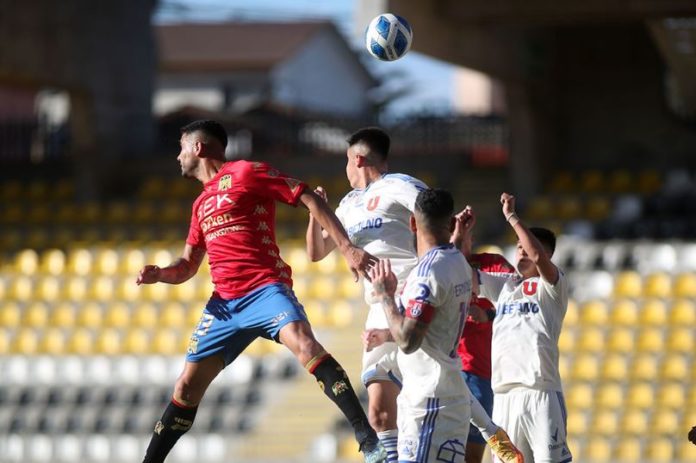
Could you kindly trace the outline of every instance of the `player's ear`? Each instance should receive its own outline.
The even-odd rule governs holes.
[[[368,165],[368,160],[366,156],[360,155],[359,154],[355,156],[355,158],[356,166],[360,168],[365,167]]]
[[[410,230],[415,234],[417,230],[416,220],[414,215],[412,213],[409,220]]]

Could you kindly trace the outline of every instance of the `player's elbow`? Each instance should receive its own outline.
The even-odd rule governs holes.
[[[421,341],[412,337],[411,338],[401,339],[398,343],[400,349],[406,354],[411,354],[418,350],[421,344]]]

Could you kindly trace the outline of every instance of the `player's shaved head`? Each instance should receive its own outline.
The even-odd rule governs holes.
[[[354,147],[358,152],[356,153],[380,163],[387,160],[390,147],[390,137],[385,131],[377,127],[366,127],[354,132],[347,140],[350,147]]]
[[[415,215],[417,222],[432,232],[444,229],[449,230],[451,224],[454,211],[454,202],[451,193],[442,189],[427,189],[420,192],[417,196],[415,204]]]
[[[224,160],[224,154],[228,139],[226,130],[220,123],[210,120],[197,120],[181,128],[181,133],[194,141],[198,141],[205,147],[204,152],[204,157],[207,157],[220,160]]]

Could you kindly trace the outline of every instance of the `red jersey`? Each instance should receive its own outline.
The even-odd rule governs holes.
[[[281,259],[275,237],[275,200],[295,206],[308,185],[289,177],[264,163],[239,160],[225,163],[215,177],[205,183],[203,191],[193,204],[190,228],[186,242],[193,247],[204,247],[208,253],[212,279],[217,294],[224,299],[238,298],[265,284],[280,282],[292,286],[291,268]]]
[[[462,370],[487,379],[491,379],[491,355],[492,321],[478,322],[468,315],[458,347],[458,353],[462,362]],[[485,253],[471,255],[469,262],[474,270],[480,270],[488,273],[507,274],[516,272],[514,268],[502,255]],[[470,306],[476,305],[486,311],[494,310],[494,305],[487,299],[473,295]]]

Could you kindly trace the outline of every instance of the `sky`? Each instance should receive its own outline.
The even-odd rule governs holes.
[[[396,117],[414,113],[442,114],[452,112],[451,98],[454,67],[448,64],[415,52],[410,52],[398,61],[386,63],[370,57],[364,47],[362,34],[356,32],[355,17],[356,0],[161,0],[153,21],[160,23],[188,21],[261,20],[282,20],[331,19],[354,47],[361,53],[365,63],[374,75],[385,80],[390,89],[405,88],[409,90],[405,96],[393,102],[386,111],[389,116]],[[418,31],[414,29],[414,41],[418,36]]]

